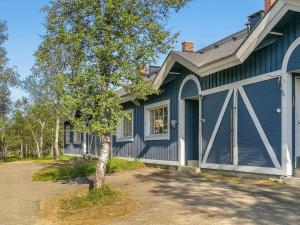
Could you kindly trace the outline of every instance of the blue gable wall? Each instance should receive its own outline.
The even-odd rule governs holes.
[[[155,160],[178,161],[177,141],[178,137],[178,128],[170,128],[170,140],[144,141],[144,106],[148,104],[170,99],[170,110],[171,116],[170,120],[174,120],[178,121],[178,95],[180,86],[184,78],[193,73],[187,69],[183,68],[178,69],[178,64],[176,71],[181,75],[168,75],[159,95],[150,97],[148,101],[144,102],[136,106],[129,102],[124,105],[124,109],[134,109],[134,142],[117,142],[113,138],[113,152],[114,156],[149,159]],[[243,64],[200,78],[198,77],[202,90],[206,90],[281,69],[283,59],[289,46],[300,36],[300,18],[299,14],[293,14],[288,17],[290,21],[286,19],[273,30],[278,32],[282,32],[284,36],[268,36],[265,41],[268,45],[253,52]],[[275,111],[281,107],[281,97],[280,84],[277,78],[272,80],[251,85],[244,87],[250,101],[265,132],[268,139],[274,150],[279,162],[281,162],[281,115]],[[243,102],[239,97],[238,115],[240,121],[238,129],[239,131],[239,164],[250,166],[273,167],[272,163],[252,121],[247,111]],[[231,100],[215,142],[208,158],[208,163],[232,164],[232,145],[229,132],[231,128],[231,116],[232,100]],[[227,91],[205,96],[202,103],[202,110],[204,121],[202,129],[203,141],[203,149],[205,151],[217,118],[226,96]],[[192,82],[187,82],[183,90],[182,98],[186,98],[195,95],[196,91],[196,85]],[[186,116],[186,120],[193,119]],[[272,41],[268,42],[269,37]]]
[[[295,70],[300,70],[300,46],[298,46],[294,51],[290,58],[288,65],[288,72],[297,71]]]

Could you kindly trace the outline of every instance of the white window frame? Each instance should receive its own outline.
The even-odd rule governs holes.
[[[70,140],[71,136],[71,131],[70,133],[71,128],[70,125],[67,125],[65,129],[65,143],[66,145],[70,145],[71,143],[71,138]]]
[[[170,140],[170,100],[168,99],[169,100],[162,101],[144,106],[144,139],[145,141],[156,140]],[[151,123],[150,118],[151,118],[150,114],[151,110],[158,108],[164,107],[166,106],[168,110],[168,116],[167,123],[168,131],[166,134],[162,134],[152,135],[150,133],[151,127]]]
[[[131,120],[132,128],[131,133],[131,137],[123,137],[123,132],[124,122],[123,118],[117,130],[116,141],[117,142],[133,142],[134,140],[134,111],[132,108],[131,110],[127,110],[126,112],[131,113],[132,116]]]

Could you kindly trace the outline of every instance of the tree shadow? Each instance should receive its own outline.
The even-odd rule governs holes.
[[[154,185],[151,191],[154,196],[165,196],[169,198],[173,201],[179,202],[190,209],[192,214],[199,213],[205,213],[210,217],[216,217],[222,219],[228,218],[237,219],[246,223],[251,222],[257,224],[298,224],[300,220],[300,213],[297,212],[300,210],[300,187],[296,187],[274,183],[275,184],[255,184],[247,183],[245,179],[240,179],[233,182],[227,181],[223,179],[207,179],[204,177],[198,177],[180,174],[176,172],[159,170],[148,174],[135,174],[136,179],[141,182],[150,182]]]

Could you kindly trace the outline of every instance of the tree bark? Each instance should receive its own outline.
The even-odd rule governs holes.
[[[106,166],[109,159],[111,147],[110,142],[111,144],[111,139],[109,134],[105,134],[100,137],[101,143],[101,145],[99,159],[97,163],[95,176],[94,181],[94,188],[98,188],[102,187],[105,178],[106,172]]]
[[[24,157],[23,147],[23,143],[21,140],[20,145],[20,159],[23,159]]]
[[[55,134],[54,146],[55,150],[55,154],[56,160],[59,160],[60,158],[59,143],[59,133],[60,123],[60,119],[58,116],[56,119]]]

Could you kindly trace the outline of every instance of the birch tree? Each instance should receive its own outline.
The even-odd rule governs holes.
[[[8,115],[11,108],[11,100],[10,96],[11,92],[10,89],[12,86],[16,86],[18,83],[18,75],[15,71],[15,68],[9,67],[8,65],[9,61],[7,57],[7,53],[3,45],[8,38],[7,31],[7,27],[6,22],[0,20],[0,135],[1,133],[0,142],[0,152],[2,152],[2,156],[6,156],[6,148],[5,141],[6,127],[8,120]]]
[[[46,23],[46,32],[37,54],[38,62],[43,64],[56,62],[63,66],[63,100],[70,110],[78,112],[76,117],[69,117],[78,130],[100,136],[101,144],[100,154],[95,176],[95,187],[99,188],[104,182],[106,166],[110,153],[111,135],[115,134],[120,121],[126,114],[122,108],[121,99],[116,92],[116,88],[124,88],[128,95],[137,100],[145,100],[147,96],[157,92],[140,71],[141,66],[148,65],[154,62],[159,55],[167,53],[174,43],[178,34],[167,29],[166,22],[170,14],[179,11],[189,0],[146,0],[52,0],[44,10],[47,14]]]

